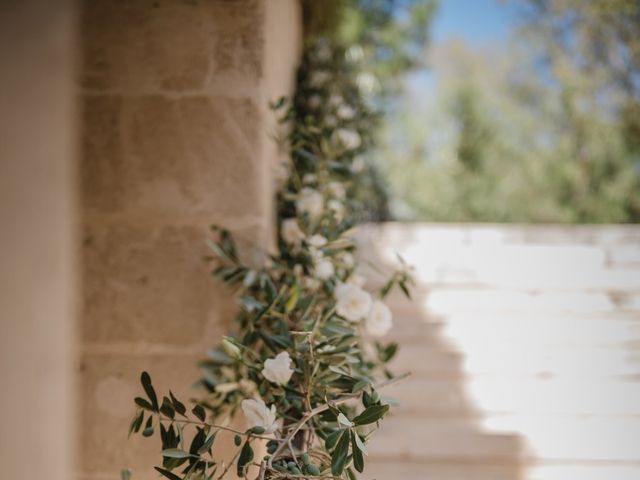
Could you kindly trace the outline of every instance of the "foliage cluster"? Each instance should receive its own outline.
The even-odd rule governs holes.
[[[354,55],[324,39],[308,43],[302,70],[297,95],[290,103],[282,99],[271,107],[280,114],[282,126],[288,127],[283,142],[291,153],[279,176],[277,247],[259,266],[245,263],[230,232],[214,226],[215,240],[210,242],[215,275],[235,291],[241,308],[236,317],[234,334],[224,338],[201,364],[203,376],[199,383],[204,392],[189,409],[170,391],[160,399],[147,372],[140,377],[144,395],[134,399],[137,407],[129,432],[149,437],[159,434],[163,459],[155,469],[169,480],[198,480],[221,479],[233,473],[241,477],[252,475],[259,479],[292,478],[354,478],[365,469],[366,444],[390,406],[378,391],[397,379],[386,366],[398,350],[396,344],[379,341],[392,327],[391,313],[383,300],[394,287],[409,295],[410,270],[403,264],[373,293],[365,289],[350,231],[362,208],[360,199],[353,194],[365,164],[362,154],[370,142],[367,125],[375,119],[362,99],[350,68]],[[233,457],[225,460],[215,453],[216,437],[221,434],[234,434],[237,449]],[[247,430],[230,428],[229,420],[241,413],[247,422]],[[256,459],[259,444],[265,447],[268,455]]]

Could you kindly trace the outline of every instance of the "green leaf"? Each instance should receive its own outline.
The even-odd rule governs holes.
[[[133,432],[137,433],[139,430],[142,424],[144,416],[144,411],[140,410],[133,418],[129,428],[129,437]]]
[[[368,455],[368,452],[366,448],[359,435],[356,433],[354,437],[355,439],[356,444],[359,450],[366,456]]]
[[[216,436],[216,432],[212,431],[207,437],[203,445],[197,451],[198,455],[201,455],[205,453],[210,450],[212,446]]]
[[[157,471],[165,477],[171,480],[183,480],[179,476],[169,471],[159,467],[154,467],[156,471]]]
[[[204,422],[206,417],[206,412],[204,408],[200,405],[195,405],[193,409],[192,408],[192,412],[200,421]]]
[[[299,287],[297,283],[295,283],[291,289],[291,293],[289,298],[286,303],[285,307],[285,311],[286,313],[290,313],[296,306],[298,302],[299,296]]]
[[[364,425],[373,423],[379,420],[386,414],[389,409],[389,405],[373,405],[364,410],[361,414],[354,418],[353,421],[355,425]]]
[[[358,446],[356,441],[357,435],[354,431],[351,431],[352,451],[354,467],[358,472],[362,473],[364,469],[364,462],[363,453]]]
[[[338,423],[346,427],[352,427],[353,425],[353,423],[341,412],[340,412],[337,417]]]
[[[170,397],[174,408],[176,412],[183,416],[185,416],[186,412],[186,408],[185,405],[176,398],[171,391],[169,391]]]
[[[158,403],[156,394],[151,382],[151,378],[147,372],[143,371],[141,375],[141,383],[151,403],[153,411],[158,411]]]
[[[131,470],[127,469],[123,469],[122,471],[121,469],[121,480],[130,480],[131,478]]]
[[[152,433],[154,432],[153,425],[153,417],[151,416],[150,415],[145,425],[145,427],[142,433],[143,437],[149,437],[154,434]]]
[[[336,430],[327,436],[325,440],[325,448],[329,451],[331,451],[334,447],[343,431],[341,430]]]
[[[144,409],[151,411],[153,411],[153,408],[150,402],[145,399],[141,397],[137,397],[133,400],[138,406]]]
[[[172,458],[176,458],[180,459],[182,458],[186,458],[190,456],[190,454],[180,449],[176,448],[169,448],[171,449],[166,449],[162,451],[162,455],[165,457]]]
[[[265,306],[255,298],[250,296],[241,296],[240,301],[245,310],[248,312],[258,311],[264,309]]]
[[[334,476],[340,476],[344,470],[347,462],[349,448],[350,438],[350,430],[347,429],[343,431],[337,443],[332,455],[331,466],[331,471]]]
[[[240,477],[244,477],[246,472],[245,471],[245,467],[250,464],[254,457],[254,451],[247,440],[242,448],[238,461],[237,466],[237,475]]]
[[[171,402],[167,397],[163,397],[163,399],[162,404],[160,408],[160,412],[166,416],[172,419],[174,419],[175,415],[175,411],[173,406]]]

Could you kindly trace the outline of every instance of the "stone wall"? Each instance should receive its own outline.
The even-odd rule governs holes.
[[[116,479],[121,468],[133,468],[135,480],[157,477],[151,467],[159,461],[157,442],[137,438],[127,441],[126,433],[141,370],[148,370],[161,392],[170,386],[188,399],[191,385],[200,376],[195,363],[227,331],[235,308],[226,292],[209,275],[210,266],[204,261],[210,224],[220,224],[236,232],[249,256],[260,257],[259,249],[269,245],[272,232],[272,171],[279,154],[270,137],[273,126],[266,102],[292,92],[301,34],[297,0],[180,0],[85,0],[81,19],[83,128],[82,138],[83,278],[80,451],[80,479]]]
[[[0,438],[0,477],[7,479],[28,479],[69,480],[71,471],[73,423],[73,365],[76,292],[76,213],[75,148],[76,134],[74,82],[76,54],[74,28],[76,17],[72,2],[65,0],[46,2],[34,0],[0,2],[0,263],[0,410],[2,414],[2,434]]]

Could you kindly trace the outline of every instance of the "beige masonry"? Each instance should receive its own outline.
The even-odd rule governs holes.
[[[76,16],[72,1],[0,1],[0,404],[2,433],[0,437],[0,479],[26,479],[69,480],[72,468],[74,323],[77,285],[75,274],[76,244],[75,146],[76,136],[74,81],[76,44],[74,35]]]
[[[83,127],[81,168],[83,217],[82,257],[83,261],[82,359],[80,367],[81,403],[79,479],[117,479],[121,468],[133,468],[135,480],[158,477],[151,467],[159,461],[157,443],[137,438],[127,441],[126,432],[141,369],[149,370],[160,392],[170,387],[188,399],[191,385],[198,377],[196,362],[228,330],[234,309],[228,292],[213,282],[204,259],[210,224],[225,225],[248,243],[268,247],[272,233],[272,171],[278,160],[278,151],[270,138],[273,123],[267,108],[268,101],[291,93],[300,44],[300,14],[297,0],[134,1],[86,0],[81,18]]]

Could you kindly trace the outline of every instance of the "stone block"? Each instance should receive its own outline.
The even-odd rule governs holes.
[[[166,354],[152,355],[129,355],[119,354],[86,354],[81,361],[79,371],[81,393],[80,412],[82,428],[80,432],[80,475],[89,478],[109,478],[118,479],[120,470],[124,468],[133,469],[135,479],[143,480],[159,478],[153,467],[161,462],[159,437],[145,438],[138,434],[127,439],[129,423],[136,409],[132,399],[143,393],[139,380],[141,371],[145,370],[150,373],[156,391],[160,398],[170,390],[184,403],[200,394],[190,387],[200,376],[195,362],[200,358],[190,355],[171,356]],[[224,450],[221,454],[228,458]]]
[[[187,2],[140,0],[117,2],[106,0],[84,1],[81,37],[84,45],[83,86],[91,90],[134,91],[151,91],[161,89],[178,91],[202,88],[209,72],[211,59],[210,38],[212,26],[203,16],[206,11],[205,2]]]
[[[260,111],[250,100],[219,97],[190,97],[179,99],[171,99],[160,96],[149,96],[137,98],[109,97],[88,99],[85,109],[86,122],[82,170],[84,183],[83,190],[88,213],[124,213],[191,216],[204,215],[233,216],[262,214],[265,207],[261,202],[264,188],[259,173],[261,143],[259,133]]]
[[[209,253],[204,243],[210,235],[205,228],[184,226],[168,226],[155,228],[121,226],[88,227],[84,240],[84,319],[83,336],[85,341],[93,343],[112,342],[136,342],[168,344],[180,346],[206,344],[217,340],[231,321],[233,307],[229,299],[230,295],[209,273],[211,266],[203,258]]]

